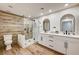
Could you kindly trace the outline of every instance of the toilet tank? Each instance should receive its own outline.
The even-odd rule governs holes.
[[[11,40],[12,40],[12,35],[10,34],[7,35],[6,33],[4,36],[4,41]]]

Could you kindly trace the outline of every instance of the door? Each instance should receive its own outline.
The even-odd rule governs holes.
[[[79,55],[79,39],[75,38],[68,38],[68,43],[67,54],[72,55]]]

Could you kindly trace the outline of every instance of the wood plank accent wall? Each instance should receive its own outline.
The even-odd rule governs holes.
[[[23,25],[24,21],[23,17],[21,17],[14,15],[9,14],[1,12],[0,13],[0,41],[3,41],[3,35],[7,33],[11,33],[13,36],[13,42],[17,41],[17,34],[22,33],[23,33],[24,29],[24,23]]]
[[[16,16],[3,13],[0,12],[0,32],[4,32],[17,31],[23,31],[23,27],[22,29],[23,25],[23,19],[20,17],[18,17]]]

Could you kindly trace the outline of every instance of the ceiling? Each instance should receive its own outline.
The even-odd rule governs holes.
[[[7,12],[12,13],[23,16],[28,17],[29,16],[33,17],[37,17],[41,15],[39,14],[42,12],[45,14],[48,14],[50,12],[48,12],[50,8],[52,11],[52,12],[66,8],[74,5],[77,5],[72,3],[70,4],[66,7],[65,6],[64,7],[65,3],[0,3],[0,10],[6,11]],[[41,8],[45,8],[42,10],[41,9]]]

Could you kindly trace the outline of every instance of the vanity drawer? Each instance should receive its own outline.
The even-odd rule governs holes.
[[[53,43],[54,41],[55,40],[49,39],[48,42]]]
[[[50,38],[48,38],[47,37],[46,42],[52,44],[54,43],[54,40]]]
[[[54,45],[52,44],[47,44],[47,47],[51,49],[55,48],[54,47]]]
[[[54,41],[51,39],[47,39],[46,42],[48,47],[52,47],[52,49],[54,45]]]
[[[50,49],[51,48],[55,47],[53,45],[49,45]]]

